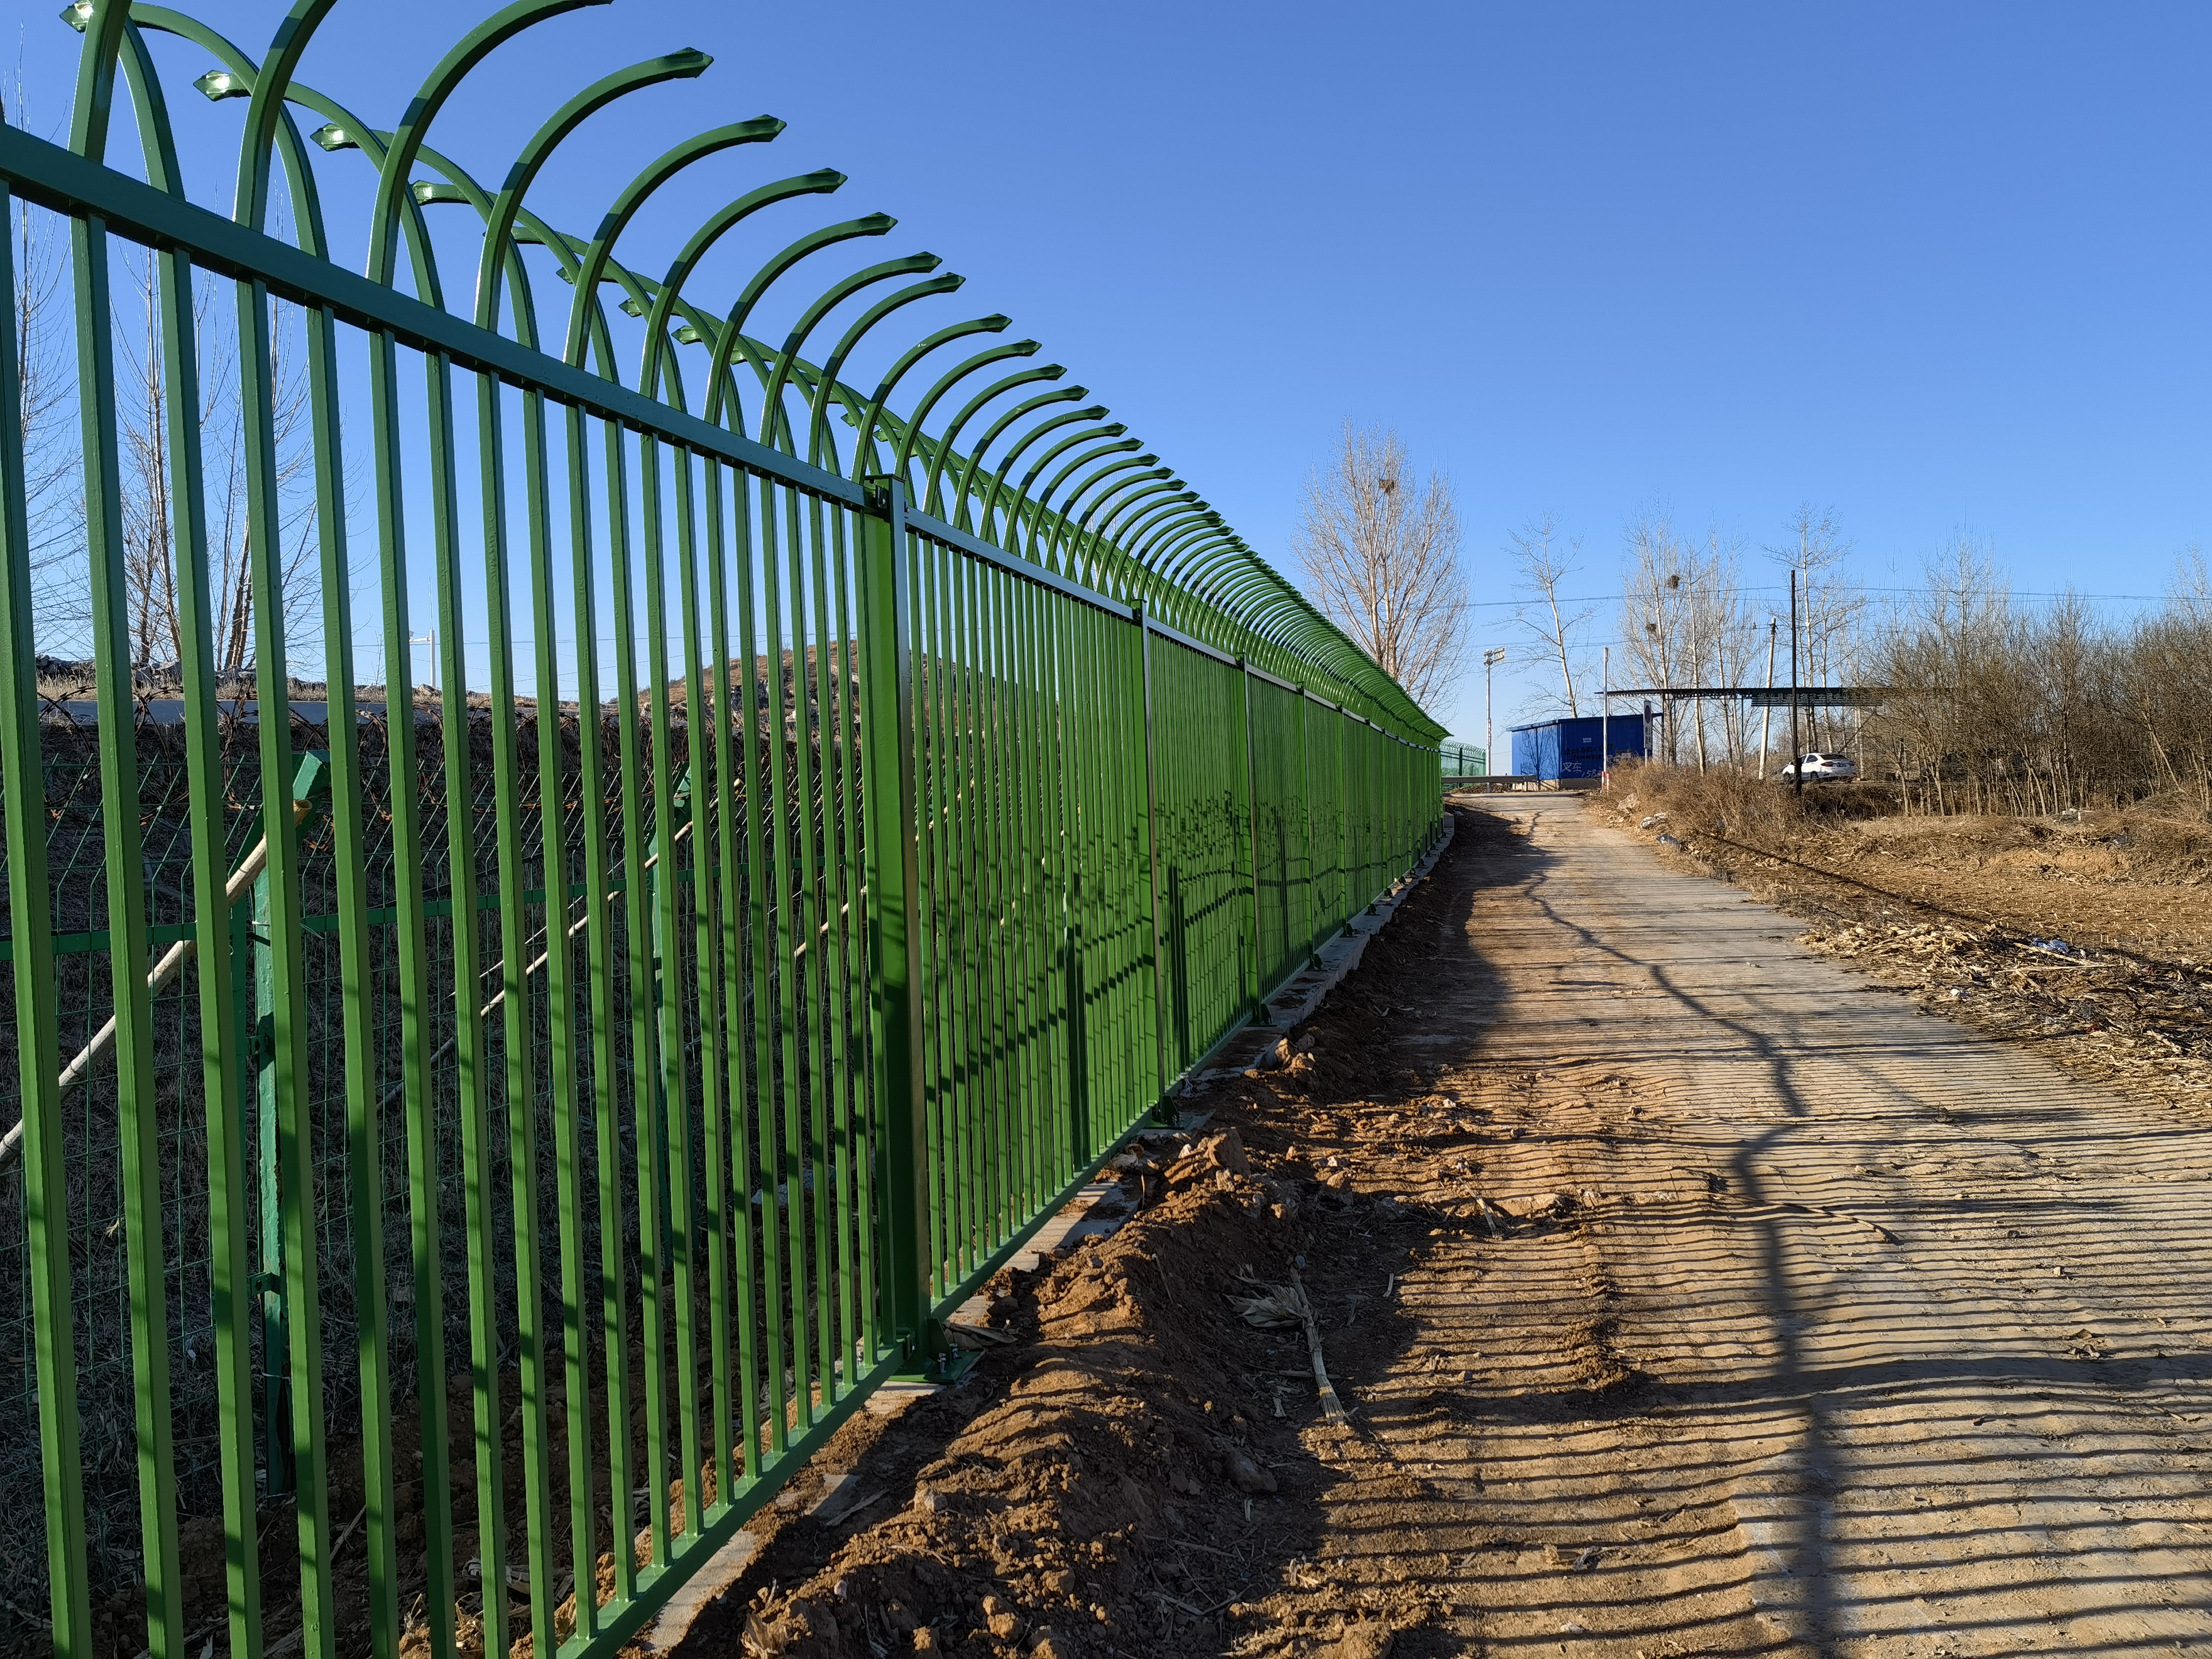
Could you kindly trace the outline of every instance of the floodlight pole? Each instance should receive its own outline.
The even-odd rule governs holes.
[[[1771,699],[1776,658],[1776,639],[1778,625],[1778,619],[1770,615],[1770,643],[1768,672],[1765,683],[1770,695],[1762,703],[1762,744],[1759,774],[1760,781],[1766,781],[1771,745]]]
[[[1792,634],[1790,661],[1792,696],[1790,728],[1793,755],[1791,771],[1795,794],[1802,800],[1804,785],[1804,758],[1801,744],[1800,725],[1797,573],[1794,568],[1790,574],[1790,611]]]
[[[1485,756],[1486,775],[1495,776],[1494,757],[1495,750],[1492,699],[1492,670],[1495,665],[1505,658],[1507,653],[1504,647],[1492,647],[1485,649],[1482,659],[1486,678],[1485,706],[1486,718],[1486,739]]]

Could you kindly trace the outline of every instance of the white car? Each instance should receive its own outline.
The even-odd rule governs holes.
[[[1785,780],[1795,780],[1801,774],[1808,781],[1846,780],[1856,777],[1856,763],[1847,756],[1838,754],[1806,753],[1797,763],[1784,766],[1779,775]]]

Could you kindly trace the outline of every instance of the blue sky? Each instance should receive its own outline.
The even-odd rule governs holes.
[[[1656,502],[1683,529],[1771,541],[1801,500],[1835,508],[1870,585],[1899,584],[1962,528],[1990,544],[2021,590],[2155,594],[2181,546],[2212,536],[2207,512],[2206,103],[2197,83],[2212,52],[2212,13],[2200,7],[1599,5],[685,6],[618,3],[550,22],[496,57],[441,127],[440,143],[490,179],[559,97],[613,65],[686,44],[716,54],[708,74],[599,118],[540,187],[580,228],[649,155],[692,130],[765,112],[791,123],[770,155],[739,150],[702,184],[690,218],[761,179],[827,164],[851,174],[834,216],[884,209],[902,221],[874,257],[929,247],[970,278],[944,318],[1003,308],[1272,556],[1285,549],[1303,479],[1346,418],[1389,424],[1457,486],[1480,643],[1511,642],[1502,544],[1512,526],[1547,509],[1583,542],[1583,592],[1612,594],[1625,518]],[[478,5],[341,0],[302,73],[382,124]],[[77,41],[42,0],[18,9],[26,70],[56,119]],[[199,14],[257,50],[281,14],[272,4],[208,3]],[[1480,674],[1438,712],[1467,733],[1480,726]],[[1528,690],[1519,668],[1500,674],[1501,714]]]

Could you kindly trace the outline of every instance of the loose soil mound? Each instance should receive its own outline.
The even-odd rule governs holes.
[[[946,1446],[890,1497],[891,1515],[848,1542],[791,1592],[762,1595],[745,1613],[745,1645],[770,1653],[870,1659],[891,1649],[1074,1659],[1077,1655],[1218,1644],[1220,1618],[1303,1527],[1324,1475],[1296,1438],[1304,1412],[1261,1414],[1245,1403],[1271,1379],[1281,1395],[1310,1395],[1302,1339],[1255,1329],[1238,1318],[1232,1299],[1294,1276],[1301,1236],[1295,1198],[1281,1182],[1224,1166],[1246,1163],[1231,1143],[1219,1159],[1196,1152],[1169,1173],[1178,1187],[1110,1239],[1085,1244],[1040,1275],[1004,1275],[1000,1309],[1021,1345],[981,1363],[1009,1381]],[[853,1479],[872,1488],[888,1477],[866,1466]]]

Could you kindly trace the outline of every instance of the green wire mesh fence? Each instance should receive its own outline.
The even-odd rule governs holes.
[[[874,214],[796,235],[776,220],[842,179],[817,172],[743,189],[648,276],[616,250],[656,191],[733,166],[782,127],[769,118],[720,127],[656,159],[579,235],[530,206],[531,182],[565,138],[621,98],[708,66],[687,52],[614,71],[553,112],[494,190],[429,145],[439,112],[502,44],[578,0],[519,0],[456,45],[388,130],[362,122],[301,76],[329,0],[301,0],[260,59],[167,8],[80,0],[64,15],[85,37],[68,145],[0,127],[9,314],[60,323],[0,331],[0,804],[5,820],[0,1134],[0,1644],[105,1659],[615,1652],[883,1380],[951,1367],[943,1321],[1285,980],[1435,842],[1440,730],[1133,438],[994,315],[943,325],[892,351],[872,331],[960,285],[923,253],[818,275],[893,223]],[[187,192],[163,70],[198,57],[208,99],[246,100],[234,211],[210,212]],[[370,209],[366,276],[331,257],[323,214],[350,169]],[[696,276],[718,244],[775,247],[734,293]]]

